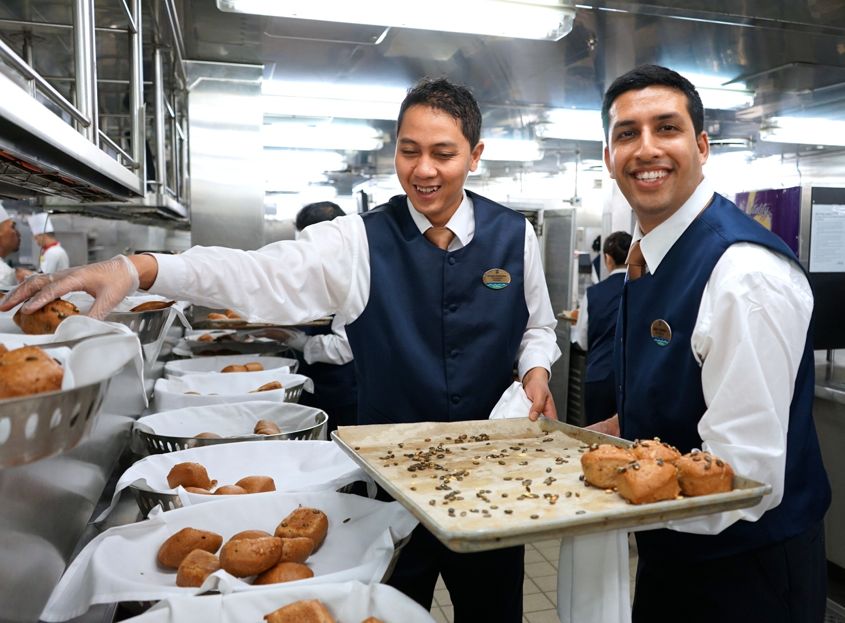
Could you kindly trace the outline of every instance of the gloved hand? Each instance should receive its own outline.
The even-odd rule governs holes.
[[[303,351],[309,336],[302,331],[296,330],[286,329],[287,336],[283,341],[284,344],[289,347],[299,351]]]
[[[118,255],[108,260],[80,267],[76,267],[50,274],[38,274],[30,276],[0,301],[0,311],[7,311],[19,303],[26,301],[21,310],[23,314],[32,313],[47,303],[70,292],[83,291],[94,297],[95,301],[88,315],[96,319],[103,319],[120,301],[139,288],[139,275],[134,265],[126,256]]]

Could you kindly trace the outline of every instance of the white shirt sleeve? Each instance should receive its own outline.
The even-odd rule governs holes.
[[[14,269],[9,266],[1,257],[0,259],[0,287],[10,288],[16,286],[17,282]]]
[[[766,511],[777,506],[783,497],[786,456],[786,439],[791,401],[813,307],[812,293],[804,273],[792,262],[758,245],[742,243],[730,246],[716,265],[705,288],[691,342],[692,350],[701,367],[703,393],[707,409],[697,425],[704,449],[730,462],[736,473],[772,485],[772,492],[755,507],[722,513],[697,519],[670,523],[670,527],[686,532],[716,534],[740,519],[755,521]]]
[[[524,260],[524,280],[525,298],[529,315],[527,325],[523,335],[517,355],[518,359],[518,372],[520,379],[533,367],[542,367],[551,373],[551,365],[559,358],[561,353],[556,342],[555,328],[557,323],[552,309],[539,252],[539,245],[532,225],[526,220]]]
[[[149,292],[213,307],[233,307],[246,314],[250,321],[283,324],[298,324],[329,315],[340,314],[350,323],[362,312],[370,292],[369,254],[363,222],[359,215],[350,215],[310,226],[303,231],[298,240],[275,242],[253,252],[222,247],[195,247],[179,255],[154,255],[158,263],[158,277]]]
[[[309,336],[303,350],[303,355],[306,362],[310,364],[319,362],[340,365],[350,362],[353,358],[352,350],[347,338],[345,326],[346,322],[339,314],[332,319],[332,334]]]
[[[69,267],[69,259],[65,250],[59,245],[54,245],[43,252],[43,261],[40,269],[43,274],[50,274],[65,269]]]
[[[577,320],[571,332],[571,341],[577,343],[582,350],[588,351],[588,301],[586,291],[581,300]]]

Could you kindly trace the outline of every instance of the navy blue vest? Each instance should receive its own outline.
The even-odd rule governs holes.
[[[353,351],[359,392],[358,419],[360,424],[485,419],[512,380],[513,367],[528,318],[524,292],[524,260],[525,220],[523,215],[467,191],[474,204],[476,229],[472,242],[454,253],[437,248],[422,235],[409,214],[405,195],[393,197],[389,202],[363,215],[369,248],[371,285],[368,302],[362,314],[346,328]],[[485,271],[498,267],[510,273],[511,284],[499,290],[486,287],[481,279]]]
[[[307,363],[301,355],[299,361],[298,373],[309,377],[313,380],[315,388],[314,394],[303,393],[300,399],[301,404],[322,409],[331,415],[334,407],[350,407],[357,404],[357,393],[354,364],[350,362],[342,365],[337,365],[321,362]],[[327,335],[331,333],[331,325],[304,327],[304,332],[309,335]]]
[[[625,274],[619,273],[611,276],[587,289],[588,337],[588,346],[586,376],[586,382],[604,381],[613,375],[613,343],[620,300],[625,279]]]
[[[701,383],[701,371],[691,352],[690,341],[703,292],[714,266],[728,247],[738,241],[758,244],[797,262],[791,250],[776,236],[751,219],[725,198],[715,195],[711,205],[693,222],[672,247],[654,274],[648,274],[624,286],[614,355],[618,386],[617,405],[619,409],[622,436],[629,439],[658,437],[685,452],[702,444],[696,426],[706,409]],[[639,554],[649,559],[672,559],[680,556],[693,560],[721,557],[775,543],[797,535],[822,518],[830,502],[830,488],[822,462],[812,415],[814,388],[813,354],[808,332],[803,357],[798,371],[789,416],[784,497],[779,506],[766,512],[757,522],[738,521],[715,537],[660,530],[637,533]],[[665,346],[658,345],[651,337],[650,326],[655,319],[664,319],[672,329],[671,341]]]

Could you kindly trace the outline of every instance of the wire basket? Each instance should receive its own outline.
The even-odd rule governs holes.
[[[282,430],[280,434],[268,435],[257,435],[253,434],[220,438],[204,438],[165,436],[146,431],[142,428],[134,428],[137,436],[149,454],[159,454],[203,446],[246,441],[283,440],[315,440],[323,438],[328,416],[325,412],[315,410],[313,423],[303,427],[292,430]]]
[[[145,363],[150,364],[156,360],[160,352],[166,332],[172,321],[172,308],[168,308],[138,312],[112,312],[106,316],[106,320],[119,323],[128,327],[137,334],[142,347]]]
[[[20,465],[51,456],[75,447],[90,429],[99,411],[110,379],[75,388],[5,400],[0,400],[0,468]]]

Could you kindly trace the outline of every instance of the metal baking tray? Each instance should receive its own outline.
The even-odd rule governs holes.
[[[737,476],[731,492],[632,506],[614,492],[587,486],[581,479],[580,455],[593,443],[631,444],[627,441],[542,418],[536,423],[520,417],[516,419],[376,425],[341,427],[332,433],[334,441],[380,485],[450,549],[457,552],[483,551],[540,540],[657,524],[756,505],[772,486]]]

